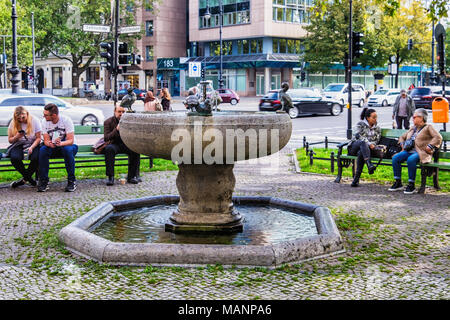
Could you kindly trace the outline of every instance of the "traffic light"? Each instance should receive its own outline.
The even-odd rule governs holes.
[[[201,79],[204,80],[205,78],[205,70],[202,65],[201,72]]]
[[[301,77],[300,78],[301,82],[305,81],[306,79],[306,72],[305,71],[301,71]]]
[[[357,32],[352,32],[352,57],[353,59],[356,58],[360,57],[364,52],[363,49],[364,42],[362,42],[363,37],[364,37],[363,33]]]
[[[440,70],[440,74],[442,75],[445,74],[445,42],[444,40],[445,34],[442,34],[437,37],[437,55],[438,65]]]
[[[133,57],[128,51],[128,44],[124,42],[120,42],[119,45],[118,52],[119,50],[118,65],[121,66],[131,66],[133,62]]]
[[[115,62],[114,47],[114,43],[112,42],[106,43],[108,42],[101,42],[100,45],[101,49],[107,50],[105,51],[100,53],[101,57],[106,59],[106,61],[101,63],[101,66],[105,67],[108,71],[112,73],[115,69]]]
[[[412,50],[413,48],[413,41],[414,40],[410,39],[409,38],[407,46],[408,50]]]

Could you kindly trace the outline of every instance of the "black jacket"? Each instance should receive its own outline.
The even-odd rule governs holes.
[[[114,116],[112,116],[104,121],[104,138],[105,142],[109,142],[113,144],[123,144],[123,142],[120,136],[120,132],[117,129],[117,124],[118,126],[120,120],[118,119]]]

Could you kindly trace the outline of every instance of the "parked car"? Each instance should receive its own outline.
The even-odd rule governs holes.
[[[289,110],[289,114],[291,118],[295,118],[302,114],[331,114],[336,116],[343,112],[343,105],[339,100],[328,98],[322,94],[320,90],[316,88],[301,88],[299,89],[291,89],[287,91],[293,102],[294,107]],[[260,100],[259,109],[261,111],[276,111],[281,109],[281,101],[279,98],[279,90],[271,90]]]
[[[348,104],[348,83],[330,83],[323,91],[327,98],[339,100],[342,105]],[[365,90],[364,85],[356,83],[352,84],[352,105],[358,105],[359,107],[363,107],[365,102],[366,94]]]
[[[289,114],[292,119],[296,118],[301,114],[330,114],[334,116],[340,115],[343,111],[344,105],[338,100],[331,98],[329,98],[322,94],[321,91],[315,88],[301,88],[299,89],[293,89],[286,91],[292,99],[294,107],[289,110]]]
[[[276,111],[281,109],[281,102],[279,99],[279,90],[270,90],[267,94],[260,99],[259,108],[260,111]]]
[[[137,100],[141,100],[144,101],[146,95],[146,91],[141,89],[135,88],[134,87],[133,91],[136,95],[137,96]],[[122,89],[118,91],[118,99],[121,100],[124,96],[128,94],[128,93],[127,89]]]
[[[410,95],[414,101],[415,105],[416,108],[420,108],[431,109],[432,107],[432,102],[434,98],[442,96],[442,87],[437,86],[433,86],[427,87],[423,86],[425,87],[417,87],[411,90]]]
[[[72,119],[74,125],[103,125],[104,119],[104,115],[101,110],[93,108],[80,106],[74,106],[67,102],[57,97],[51,95],[35,94],[30,94],[26,95],[0,95],[0,126],[9,126],[10,121],[12,120],[14,110],[18,105],[23,106],[34,116],[40,120],[43,118],[43,114],[44,106],[49,103],[53,103],[57,105],[61,114],[65,115]]]
[[[396,99],[400,93],[400,89],[380,89],[375,92],[371,95],[369,96],[367,105],[370,107],[375,107],[380,106],[385,107],[394,104]]]
[[[223,101],[223,103],[231,103],[232,105],[236,105],[240,100],[240,98],[236,92],[230,89],[218,89],[217,91],[222,99]]]

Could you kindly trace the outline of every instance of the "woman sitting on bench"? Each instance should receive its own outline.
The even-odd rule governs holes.
[[[404,192],[406,194],[411,194],[416,193],[415,184],[417,165],[419,162],[424,163],[428,163],[432,161],[433,152],[439,148],[442,142],[442,137],[432,125],[427,125],[428,112],[425,109],[422,108],[415,110],[413,117],[414,126],[405,133],[399,138],[399,142],[402,146],[402,151],[393,156],[392,163],[395,183],[387,190],[392,191],[396,191],[403,190],[403,186],[401,180],[402,162],[406,161],[408,169],[408,184]]]
[[[348,154],[352,156],[357,156],[357,165],[354,179],[351,185],[353,187],[359,187],[359,181],[365,162],[367,165],[369,174],[373,174],[376,168],[370,161],[374,149],[381,137],[381,129],[377,124],[377,115],[375,109],[368,109],[367,107],[362,110],[360,117],[361,120],[356,125],[353,137],[348,146]]]
[[[39,145],[41,141],[41,125],[39,121],[31,115],[29,113],[24,107],[20,106],[15,108],[13,119],[8,128],[8,140],[11,144],[7,151],[11,159],[11,162],[14,168],[24,177],[11,183],[11,187],[14,188],[25,184],[25,181],[29,183],[33,186],[36,186],[36,182],[32,177],[38,168],[39,150]],[[27,157],[31,162],[26,170],[23,162],[24,158],[24,151],[27,155]]]

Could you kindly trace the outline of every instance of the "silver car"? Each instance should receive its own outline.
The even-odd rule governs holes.
[[[37,94],[17,95],[6,94],[4,95],[0,95],[0,126],[8,126],[13,117],[14,109],[19,105],[24,107],[34,116],[39,120],[43,119],[43,114],[44,106],[49,103],[53,103],[57,105],[61,114],[67,116],[72,119],[74,125],[103,125],[104,119],[103,111],[94,108],[78,106],[74,106],[67,102],[57,97],[50,95]]]

